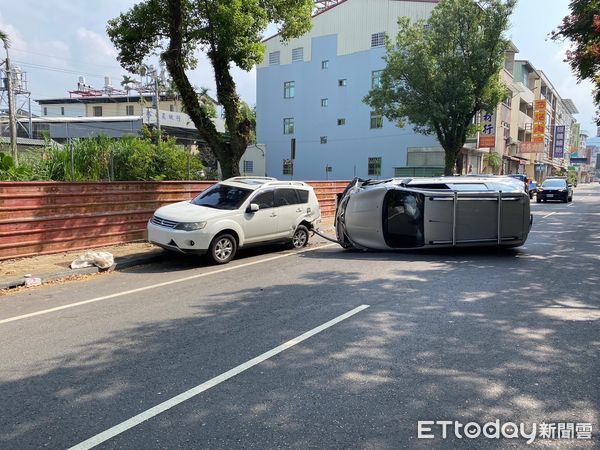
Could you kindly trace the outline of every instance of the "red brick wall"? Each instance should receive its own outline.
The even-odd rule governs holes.
[[[157,208],[168,203],[189,199],[210,186],[214,182],[172,182],[67,183],[63,182],[0,182],[0,260],[31,255],[57,253],[68,250],[78,250],[143,240],[146,236],[146,223]],[[326,218],[334,215],[336,194],[343,191],[348,182],[342,181],[308,182],[314,187],[321,206],[322,216]]]

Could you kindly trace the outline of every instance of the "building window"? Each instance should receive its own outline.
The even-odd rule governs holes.
[[[253,173],[253,161],[251,160],[244,160],[243,163],[243,172],[246,173]]]
[[[337,120],[337,124],[338,126],[342,126],[345,125],[346,121],[346,119],[344,118],[340,118],[338,119]]]
[[[103,115],[102,112],[102,106],[94,106],[93,109],[93,116],[96,117],[100,117]]]
[[[295,94],[295,82],[293,81],[287,81],[289,82],[284,82],[284,98],[294,98]]]
[[[371,35],[371,47],[376,47],[383,46],[385,42],[385,32],[380,32]]]
[[[282,169],[283,175],[293,175],[293,163],[292,161],[288,159],[284,159],[283,162],[283,171]]]
[[[381,168],[382,158],[380,157],[369,157],[368,160],[368,176],[380,176],[381,174]]]
[[[371,88],[373,89],[382,87],[381,86],[381,77],[383,70],[375,70],[377,71],[372,71],[372,84]]]
[[[338,86],[342,87],[343,86],[347,86],[347,79],[339,79],[338,82]]]
[[[283,130],[284,134],[293,134],[294,132],[294,118],[284,118],[283,121]]]
[[[276,65],[280,64],[280,51],[277,51],[269,53],[269,65]]]
[[[323,144],[327,144],[327,136],[321,136],[320,139],[320,143]]]
[[[328,69],[329,65],[329,60],[323,60],[321,63],[321,68],[324,69]]]
[[[134,105],[126,105],[126,115],[130,116],[134,115]]]
[[[292,62],[301,61],[303,61],[303,49],[301,46],[300,48],[296,48],[292,49]]]
[[[370,127],[371,129],[375,129],[382,128],[383,126],[383,118],[381,114],[379,114],[374,111],[372,111],[370,115]]]
[[[46,106],[45,108],[44,106],[43,111],[44,116],[47,116],[48,114],[48,110]]]
[[[321,107],[327,107],[328,105],[328,98],[322,98],[321,101]]]

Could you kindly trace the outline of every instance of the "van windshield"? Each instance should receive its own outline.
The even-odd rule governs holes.
[[[221,184],[216,184],[201,193],[190,202],[195,205],[208,207],[217,209],[230,210],[238,209],[248,197],[252,191],[252,190]]]
[[[394,248],[407,248],[420,247],[424,245],[424,236],[423,213],[424,195],[400,190],[389,190],[385,197],[383,204],[383,229],[384,239],[389,247]]]

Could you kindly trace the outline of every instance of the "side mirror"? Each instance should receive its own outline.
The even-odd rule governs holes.
[[[247,213],[253,213],[258,211],[259,209],[259,205],[254,203],[252,203],[247,207],[246,212]]]
[[[573,184],[568,184],[568,187],[573,187]]]

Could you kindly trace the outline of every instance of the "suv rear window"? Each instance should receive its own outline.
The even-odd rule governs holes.
[[[300,203],[308,203],[309,197],[309,191],[307,190],[302,190],[298,189],[297,192],[299,197]]]
[[[286,189],[275,189],[275,206],[284,206],[298,204],[299,202],[297,191],[295,189]]]

